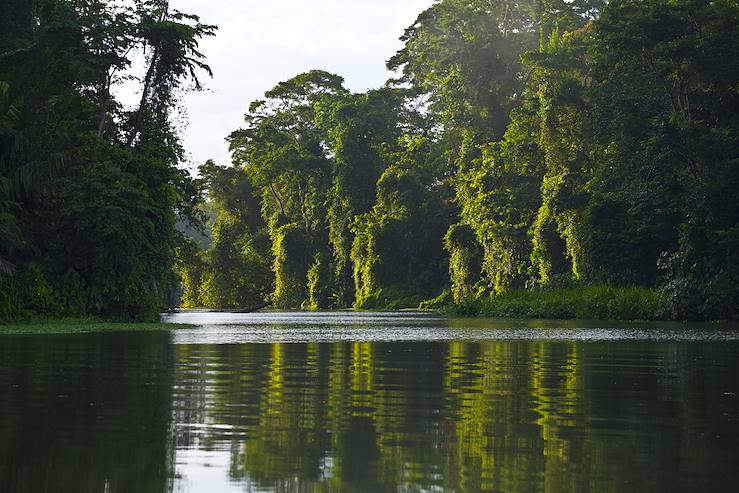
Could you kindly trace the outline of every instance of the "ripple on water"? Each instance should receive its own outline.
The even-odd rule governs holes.
[[[197,329],[175,332],[173,342],[177,344],[206,343],[211,344],[337,342],[345,341],[374,342],[521,340],[564,341],[739,341],[739,329],[726,325],[661,323],[657,322],[593,322],[571,321],[531,321],[452,319],[425,313],[392,313],[335,312],[327,313],[273,312],[250,314],[199,312],[195,311],[167,315],[164,320],[174,323],[186,323],[197,325]]]
[[[46,493],[53,484],[55,493],[139,492],[218,493],[236,491],[286,492],[369,491],[571,492],[734,491],[739,481],[739,379],[739,344],[731,327],[718,325],[479,320],[454,320],[424,313],[226,314],[187,312],[166,317],[169,321],[197,323],[195,330],[0,338],[0,492]]]

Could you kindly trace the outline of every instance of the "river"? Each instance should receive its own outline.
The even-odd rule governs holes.
[[[20,493],[418,492],[735,492],[739,481],[739,331],[723,325],[469,320],[453,320],[421,313],[277,313],[243,314],[186,312],[166,316],[167,321],[197,324],[197,328],[172,331],[59,335],[10,335],[0,337],[0,493]]]

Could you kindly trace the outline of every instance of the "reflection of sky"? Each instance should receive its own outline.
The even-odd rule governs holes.
[[[237,482],[230,481],[228,475],[224,474],[224,470],[228,470],[230,462],[230,451],[210,451],[181,449],[176,451],[176,472],[174,486],[174,493],[210,493],[217,492],[222,493],[252,491],[256,491],[256,488],[252,488],[249,484],[248,478]]]
[[[173,371],[172,420],[175,442],[175,493],[307,491],[662,491],[692,490],[725,491],[724,484],[735,484],[735,444],[738,430],[727,411],[736,409],[735,361],[739,335],[728,327],[682,324],[555,321],[454,320],[423,313],[265,313],[245,314],[191,312],[172,315],[169,319],[202,323],[202,328],[171,331]],[[495,330],[516,341],[387,343],[379,337],[383,328],[394,337],[398,330],[421,334],[416,341],[459,330],[488,332],[495,340]],[[271,341],[275,334],[299,333],[303,343],[336,332],[362,338],[363,331],[378,335],[374,342],[337,342],[326,344],[250,344]],[[549,334],[572,337],[576,342],[545,341]],[[665,341],[705,340],[704,345]]]
[[[53,492],[168,492],[189,493],[353,491],[554,491],[735,491],[739,474],[736,444],[739,440],[739,337],[725,325],[598,322],[455,320],[419,313],[265,313],[241,314],[191,312],[168,317],[180,321],[198,321],[206,327],[165,332],[7,336],[0,340],[0,491]],[[264,334],[302,333],[304,338],[337,332],[358,338],[364,330],[380,336],[383,324],[393,333],[449,334],[455,330],[501,331],[505,335],[568,330],[601,337],[651,331],[672,341],[701,340],[693,343],[625,339],[614,342],[531,340],[452,341],[427,343],[339,342],[324,344],[225,344],[244,336],[249,327]],[[203,337],[190,344],[174,344],[193,334]],[[724,333],[725,340],[702,341]]]
[[[270,488],[260,488],[247,473],[238,479],[232,479],[228,472],[231,466],[231,452],[227,450],[215,450],[207,451],[196,448],[181,448],[176,450],[176,462],[173,493],[193,493],[270,492],[275,490]],[[330,480],[332,473],[333,457],[324,457],[321,463],[320,481]]]
[[[214,73],[214,79],[207,81],[205,92],[187,95],[183,101],[189,121],[185,134],[184,144],[195,166],[211,157],[223,164],[230,162],[224,137],[240,126],[249,103],[257,99],[279,82],[307,70],[318,68],[337,73],[345,77],[347,87],[356,92],[383,85],[390,75],[385,68],[385,63],[402,45],[399,38],[420,12],[432,4],[431,0],[170,0],[171,8],[200,16],[203,23],[219,25],[217,37],[204,40],[201,47]],[[137,100],[130,89],[120,96],[128,104]]]

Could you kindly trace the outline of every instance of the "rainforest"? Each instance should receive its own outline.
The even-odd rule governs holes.
[[[383,86],[359,93],[348,90],[341,75],[317,68],[278,82],[258,101],[233,101],[245,111],[244,123],[227,135],[232,162],[204,161],[196,173],[188,173],[176,116],[181,92],[201,90],[212,72],[198,44],[218,31],[194,15],[171,10],[166,0],[141,0],[122,4],[97,0],[4,0],[0,20],[0,321],[76,317],[132,321],[155,320],[167,308],[247,309],[264,305],[293,310],[429,308],[461,314],[513,317],[709,320],[736,320],[739,295],[739,6],[735,0],[439,0],[419,15],[402,36],[403,48],[386,56],[391,77]],[[114,89],[120,83],[137,84],[140,99],[133,107],[118,100]],[[144,64],[141,78],[128,75],[135,64]]]

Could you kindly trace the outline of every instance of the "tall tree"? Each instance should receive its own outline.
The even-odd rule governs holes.
[[[33,301],[36,284],[49,287],[55,311],[125,318],[155,317],[162,304],[171,275],[173,249],[180,239],[175,227],[176,214],[192,214],[199,195],[187,173],[177,167],[184,155],[171,119],[178,93],[190,81],[197,81],[196,69],[209,71],[196,47],[201,37],[213,35],[215,27],[200,24],[197,17],[169,11],[166,1],[142,1],[130,6],[96,0],[40,0],[12,3],[10,16],[2,19],[13,27],[0,33],[0,84],[3,88],[0,161],[2,208],[10,206],[19,235],[12,246],[3,241],[0,257],[20,268],[19,278],[3,280],[25,292],[17,302],[36,311],[40,304]],[[129,67],[134,51],[156,46],[160,54],[149,59],[152,75],[143,81],[144,104],[129,116],[112,95],[111,87]]]
[[[261,192],[262,212],[267,221],[273,250],[275,282],[274,300],[278,306],[289,308],[297,307],[308,298],[306,279],[310,260],[323,251],[328,251],[327,217],[325,213],[326,197],[331,185],[332,162],[330,158],[326,132],[318,124],[317,113],[321,103],[347,94],[341,77],[322,71],[315,70],[297,76],[276,86],[265,94],[266,100],[253,102],[245,118],[247,126],[231,134],[230,139],[235,164],[243,168]]]

